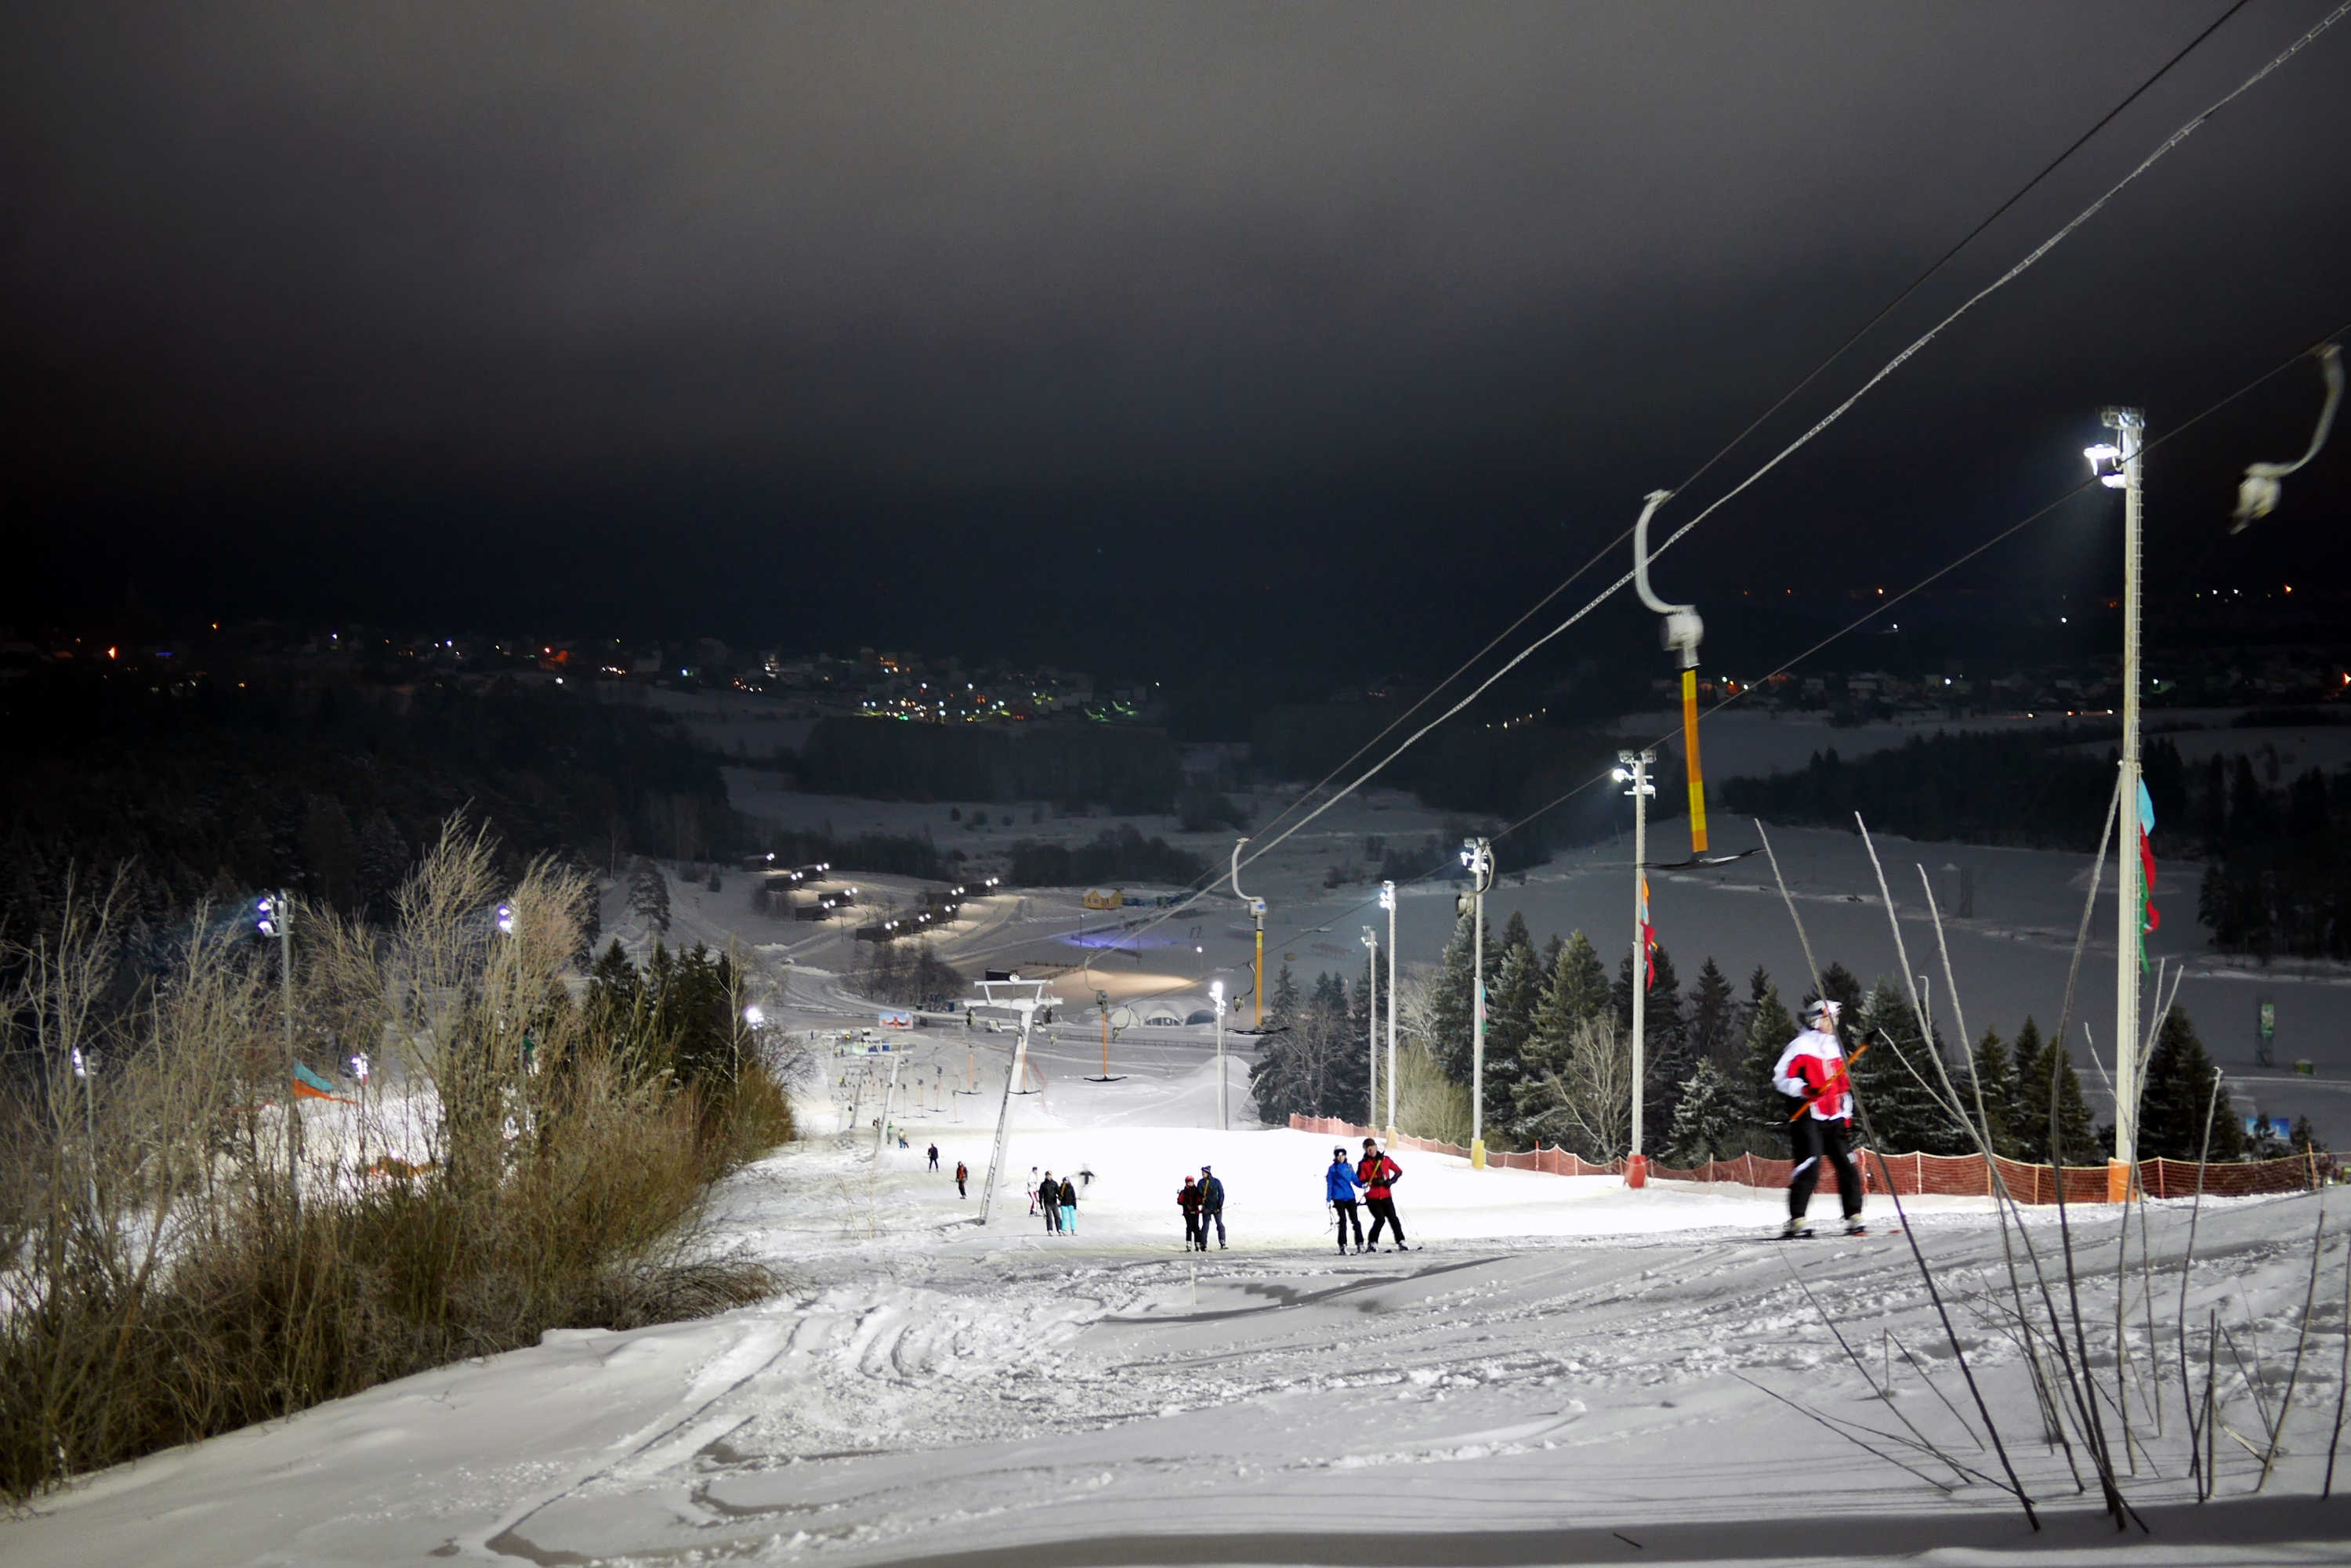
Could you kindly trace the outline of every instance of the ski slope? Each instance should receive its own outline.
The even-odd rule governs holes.
[[[2256,1499],[2257,1459],[2223,1440],[2221,1500],[2200,1509],[2167,1458],[2131,1485],[2155,1536],[2118,1538],[2038,1432],[2020,1357],[1988,1318],[1962,1304],[1961,1333],[2048,1530],[2032,1535],[1969,1428],[1980,1426],[1902,1234],[1776,1243],[1777,1194],[1493,1171],[1414,1154],[1397,1194],[1416,1251],[1338,1256],[1321,1198],[1331,1139],[1249,1124],[1240,1059],[1228,1061],[1236,1127],[1217,1132],[1209,1048],[1180,1040],[1126,1053],[1121,1082],[1089,1083],[1081,1030],[1040,1041],[1036,1091],[1012,1099],[1009,1173],[988,1226],[974,1223],[1011,1039],[918,1030],[904,1060],[981,1091],[893,1114],[910,1146],[875,1153],[868,1103],[841,1116],[820,1090],[807,1103],[813,1135],[730,1180],[713,1213],[713,1243],[772,1261],[785,1286],[771,1301],[711,1320],[632,1331],[556,1333],[537,1347],[421,1375],[297,1416],[110,1470],[0,1525],[0,1559],[15,1568],[94,1563],[823,1563],[1877,1562],[1996,1563],[2336,1563],[2351,1552],[2342,1505],[2314,1504],[2341,1347],[2342,1219],[2330,1219],[2321,1304],[2277,1472]],[[2315,1198],[2205,1206],[2189,1299],[2193,1322],[2211,1308],[2260,1347],[2252,1377],[2274,1401],[2303,1300]],[[2002,1267],[2000,1236],[1981,1199],[1913,1202],[1913,1231],[1947,1291],[1978,1305]],[[1205,1163],[1228,1184],[1228,1249],[1181,1251],[1175,1189]],[[1088,1172],[1075,1237],[1048,1236],[1025,1199],[1029,1167]],[[1876,1429],[1907,1417],[1955,1463],[1875,1456],[1785,1403]],[[1827,1313],[1873,1368],[1890,1362],[1892,1399],[1876,1398],[1823,1324]],[[2084,1305],[2094,1341],[2110,1345],[2111,1273],[2094,1270]],[[2111,1269],[2112,1216],[2076,1214],[2079,1251]],[[2158,1256],[2179,1256],[2185,1207],[2150,1206]],[[2162,1325],[2172,1322],[2177,1270],[2155,1276]],[[2256,1430],[2249,1395],[2223,1402],[2236,1431]],[[958,1158],[974,1167],[973,1194],[959,1198],[948,1174]],[[2041,1213],[2032,1232],[2053,1260],[2055,1215]],[[787,1011],[790,1028],[828,1021],[822,1009]],[[2177,1377],[2159,1395],[2179,1422]]]

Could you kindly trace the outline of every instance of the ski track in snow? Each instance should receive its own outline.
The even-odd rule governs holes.
[[[801,1107],[810,1138],[732,1177],[714,1203],[714,1241],[770,1261],[782,1284],[774,1299],[715,1319],[621,1333],[574,1331],[98,1475],[0,1524],[0,1559],[13,1568],[74,1563],[955,1563],[960,1568],[1111,1563],[1932,1562],[1940,1564],[2342,1562],[2344,1527],[2311,1509],[2337,1383],[2346,1222],[2331,1221],[2313,1335],[2272,1494],[2247,1500],[2259,1461],[2223,1440],[2221,1502],[2196,1511],[2175,1465],[2130,1483],[2157,1533],[2117,1542],[2039,1432],[2024,1362],[1994,1308],[2008,1278],[1998,1231],[1982,1199],[1914,1199],[1907,1216],[2027,1485],[2053,1518],[2039,1538],[1995,1487],[1868,1436],[1938,1484],[1868,1453],[1771,1396],[1856,1427],[1905,1434],[1904,1416],[1972,1470],[1998,1472],[1944,1401],[1979,1421],[1903,1235],[1774,1243],[1778,1194],[1468,1169],[1462,1161],[1411,1153],[1399,1197],[1418,1250],[1336,1257],[1320,1193],[1332,1139],[1247,1125],[1245,1040],[1227,1063],[1237,1131],[1214,1132],[1215,1080],[1198,1031],[1136,1031],[1116,1045],[1121,1082],[1091,1083],[1098,1042],[1083,1025],[1038,1033],[1042,1092],[1014,1100],[1008,1172],[1089,1170],[1076,1238],[1048,1238],[1009,1179],[985,1229],[974,1223],[1011,1038],[929,1030],[906,1040],[909,1060],[979,1088],[940,1111],[897,1107],[911,1146],[881,1155],[823,1099]],[[2250,1381],[2277,1398],[2305,1291],[2311,1198],[2206,1203],[2188,1293],[2190,1322],[2214,1309],[2267,1358]],[[2091,1364],[2113,1367],[2114,1218],[2074,1211]],[[1212,1161],[1231,1192],[1229,1250],[1182,1252],[1173,1198],[1182,1174]],[[788,1029],[836,1028],[872,1010],[826,971],[799,967],[769,1010]],[[2185,1205],[2150,1205],[2159,1343],[2177,1320]],[[974,1170],[971,1197],[921,1167],[932,1140]],[[2044,1268],[2059,1269],[2056,1214],[2028,1218]],[[1881,1398],[1821,1322],[1825,1309],[1860,1357],[1895,1393]],[[2146,1350],[2142,1288],[2133,1263],[2126,1338]],[[2179,1420],[2177,1364],[2158,1367],[2168,1421]],[[2252,1395],[2238,1385],[2231,1421],[2252,1431]],[[682,929],[723,937],[713,910]]]

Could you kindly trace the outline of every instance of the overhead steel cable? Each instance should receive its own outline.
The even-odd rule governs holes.
[[[2093,476],[1965,551],[1796,654],[1743,688],[1722,698],[1705,710],[1703,716],[1710,716],[1740,701],[1756,689],[1888,612],[1943,577],[2046,517],[2101,482]],[[2166,434],[2145,444],[2141,455],[2155,452],[2307,358],[2323,346],[2351,333],[2351,320],[2346,320],[2199,411],[2168,428]],[[1610,777],[1602,773],[1569,790],[1492,835],[1499,840]],[[1670,731],[1648,744],[1655,746],[1669,742],[1676,731]]]
[[[1668,535],[1648,557],[1654,560],[1834,424],[1859,402],[1978,305],[2031,269],[2215,115],[2276,72],[2351,11],[2351,0],[2343,0],[2260,68],[2184,122],[2137,163],[2035,247],[1909,342],[1854,391],[1776,454]],[[1460,699],[1290,826],[1236,861],[1238,865],[1251,865],[1374,777],[1405,751],[1464,709],[1537,651],[1578,622],[1635,578],[1629,570],[1562,622],[1522,648]],[[1629,528],[1513,622],[1435,690],[1442,690],[1625,541],[1634,531]],[[1436,695],[1432,690],[1313,787],[1318,789],[1384,738]],[[1201,894],[1196,894],[1140,930],[1148,930],[1192,905]]]
[[[2237,0],[2175,53],[1911,280],[1753,420],[1693,470],[1677,489],[1687,490],[1807,388],[1950,263],[1973,242],[2190,55],[2251,0]],[[1379,743],[1475,665],[1625,542],[1630,529],[1619,534],[1313,785],[1266,826],[1271,827]]]
[[[1712,501],[1666,538],[1649,558],[1654,561],[1723,507],[1752,486],[1838,421],[1870,392],[1976,307],[2035,266],[2214,116],[2285,65],[2351,11],[2351,0],[2344,0],[2259,69],[2183,123],[2137,164],[2035,247],[1909,342],[1850,394],[1742,480]],[[1577,622],[1635,579],[1630,570],[1564,621],[1519,652],[1437,719],[1424,726],[1372,768],[1241,862],[1252,862],[1368,780],[1428,733],[1462,710],[1536,651]]]

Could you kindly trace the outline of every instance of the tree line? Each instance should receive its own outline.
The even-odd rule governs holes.
[[[405,686],[196,680],[168,686],[73,672],[45,671],[0,689],[0,717],[11,737],[12,767],[0,770],[0,926],[19,936],[55,929],[71,876],[104,876],[123,865],[124,932],[135,943],[206,898],[222,904],[261,888],[284,886],[342,913],[387,919],[392,894],[447,818],[460,810],[494,831],[508,874],[540,852],[582,866],[608,866],[636,852],[688,859],[737,852],[746,841],[716,765],[663,716],[548,688],[476,692],[429,682]]]
[[[1678,1168],[1749,1153],[1785,1158],[1789,1118],[1798,1103],[1778,1093],[1770,1077],[1805,1003],[1823,994],[1844,1005],[1839,1030],[1849,1054],[1868,1042],[1850,1071],[1881,1149],[1954,1155],[1977,1152],[1975,1140],[1942,1102],[1944,1073],[1973,1121],[1980,1112],[1995,1154],[2020,1160],[2075,1165],[2102,1162],[2113,1134],[2094,1121],[2070,1056],[2027,1016],[2010,1040],[1991,1030],[1965,1051],[1926,1031],[1900,987],[1886,978],[1866,988],[1843,965],[1832,963],[1791,1009],[1763,967],[1750,974],[1742,994],[1709,956],[1686,991],[1661,946],[1644,1004],[1644,1152]],[[1598,1163],[1622,1156],[1631,1145],[1631,954],[1619,960],[1614,977],[1582,931],[1538,946],[1517,913],[1488,938],[1483,1125],[1489,1148],[1564,1147]],[[1285,965],[1272,989],[1271,1032],[1261,1041],[1251,1083],[1262,1116],[1363,1117],[1367,1107],[1371,1016],[1385,1007],[1384,979],[1323,974],[1301,990]],[[2164,1019],[2147,1069],[2138,1142],[2142,1157],[2198,1158],[2217,1074],[2187,1012],[2175,1009]],[[1438,968],[1399,988],[1398,1013],[1409,1043],[1465,1092],[1472,1080],[1472,926],[1461,921]],[[2225,1161],[2279,1150],[2253,1149],[2223,1096],[2210,1129],[2210,1158]]]
[[[2166,898],[2162,862],[2200,858],[2195,912],[2220,950],[2260,956],[2351,957],[2351,768],[2329,773],[2314,767],[2286,778],[2273,747],[2186,763],[2172,740],[2157,736],[2144,748],[2143,768],[2158,823],[2149,843],[2158,861],[2158,906],[2185,919],[2185,897]],[[2112,792],[2116,754],[2081,751],[2079,744],[2112,733],[2103,727],[2064,727],[2051,732],[1998,735],[1936,734],[1848,761],[1830,748],[1794,772],[1725,780],[1719,793],[1724,810],[1781,821],[1851,828],[1857,810],[1876,828],[1909,837],[2081,851],[2095,844]]]

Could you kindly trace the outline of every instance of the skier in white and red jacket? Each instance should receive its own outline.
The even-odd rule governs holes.
[[[1806,1029],[1785,1048],[1773,1071],[1773,1085],[1782,1094],[1804,1101],[1804,1107],[1791,1124],[1793,1168],[1788,1193],[1790,1216],[1782,1234],[1791,1237],[1811,1234],[1804,1217],[1825,1160],[1834,1167],[1848,1234],[1864,1232],[1862,1182],[1847,1145],[1853,1106],[1844,1057],[1836,1031],[1840,1003],[1823,998],[1807,1005],[1802,1015]]]

